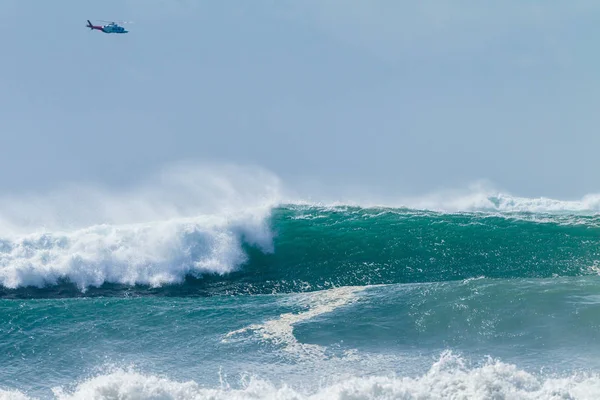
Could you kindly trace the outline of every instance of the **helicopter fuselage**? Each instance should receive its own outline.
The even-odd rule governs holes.
[[[114,24],[108,24],[110,25],[106,25],[102,26],[102,31],[105,33],[127,33],[129,32],[122,27],[118,25]]]

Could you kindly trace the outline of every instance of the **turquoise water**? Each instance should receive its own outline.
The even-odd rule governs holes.
[[[202,217],[126,226],[95,226],[77,230],[0,238],[0,366],[0,398],[173,399],[267,398],[294,399],[581,398],[600,398],[600,276],[600,216],[566,211],[551,213],[493,211],[450,213],[395,208],[327,207],[289,205],[276,207],[265,214],[218,219]]]

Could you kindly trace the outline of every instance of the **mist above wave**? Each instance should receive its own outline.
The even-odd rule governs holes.
[[[161,170],[128,189],[105,188],[98,185],[78,183],[59,188],[49,193],[32,193],[0,197],[0,235],[28,234],[33,232],[74,230],[97,225],[112,225],[131,224],[194,217],[201,215],[237,215],[241,213],[263,213],[278,203],[282,196],[282,183],[276,175],[264,169],[254,166],[240,166],[229,164],[219,164],[182,162],[174,164]]]

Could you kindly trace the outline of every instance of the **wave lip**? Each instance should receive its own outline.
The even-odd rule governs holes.
[[[569,214],[600,214],[600,194],[588,194],[577,200],[563,200],[544,197],[532,198],[515,196],[505,193],[478,188],[466,192],[458,191],[441,192],[414,198],[409,198],[384,202],[348,203],[350,205],[376,207],[406,208],[414,210],[444,212],[489,212],[512,213]]]
[[[538,198],[530,198],[516,197],[500,194],[492,196],[489,196],[488,199],[492,206],[491,208],[499,211],[516,212],[543,213],[571,213],[569,212],[582,213],[587,212],[596,213],[600,212],[600,195],[587,195],[579,200],[566,201],[542,197]]]

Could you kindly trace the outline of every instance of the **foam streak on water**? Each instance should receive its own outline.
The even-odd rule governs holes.
[[[325,349],[320,346],[315,345],[303,344],[297,341],[293,333],[293,325],[333,311],[341,307],[351,304],[357,300],[357,294],[366,289],[366,287],[342,287],[333,289],[311,293],[286,300],[287,303],[294,302],[298,305],[308,308],[308,310],[296,313],[287,313],[280,315],[278,319],[269,320],[260,324],[255,324],[227,333],[222,342],[227,343],[230,339],[248,332],[253,332],[260,340],[267,341],[282,347],[284,351],[300,358],[325,358]]]

